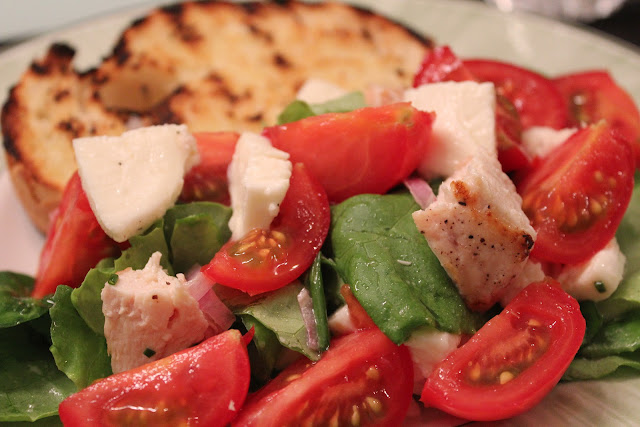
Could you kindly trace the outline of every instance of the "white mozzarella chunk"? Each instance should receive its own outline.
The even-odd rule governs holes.
[[[103,136],[78,138],[73,141],[73,145],[83,189],[86,193],[92,209],[98,221],[106,233],[116,241],[121,242],[143,231],[166,212],[175,202],[182,190],[184,174],[199,161],[196,141],[184,125],[161,125],[130,130],[119,136]]]
[[[502,306],[504,307],[521,291],[531,283],[543,281],[546,275],[543,270],[540,262],[528,259],[521,273],[510,283],[506,292],[501,299]]]
[[[309,104],[319,104],[342,97],[348,93],[345,89],[325,80],[314,78],[309,78],[302,86],[299,90],[296,96],[296,99],[303,101]]]
[[[522,133],[521,140],[523,148],[531,158],[539,157],[543,157],[567,140],[578,129],[572,128],[568,128],[557,130],[549,127],[539,126],[535,126],[524,130]]]
[[[104,331],[114,373],[118,373],[167,356],[184,349],[204,339],[208,324],[196,301],[186,290],[184,275],[180,274],[176,277],[168,276],[160,265],[161,253],[155,252],[141,271],[128,268],[118,273],[118,281],[113,285],[106,283],[101,293],[102,308],[105,318]]]
[[[345,335],[357,330],[351,318],[349,309],[347,305],[344,305],[338,309],[329,317],[328,321],[328,325],[333,335]]]
[[[615,237],[607,246],[598,252],[590,259],[578,265],[566,265],[559,274],[557,279],[561,284],[564,290],[578,300],[585,300],[600,301],[606,299],[617,289],[623,277],[624,269],[626,258],[621,251]]]
[[[273,147],[268,139],[260,135],[246,132],[239,137],[228,171],[229,188],[233,213],[230,219],[229,224],[233,240],[239,240],[254,228],[267,229],[273,220],[278,215],[280,205],[289,187],[292,165],[289,160],[289,154]]]
[[[421,394],[426,378],[430,375],[436,365],[443,360],[453,351],[458,347],[461,341],[461,335],[443,332],[433,329],[420,329],[413,332],[408,340],[403,344],[409,349],[414,367],[414,393]]]
[[[423,111],[434,111],[436,116],[433,126],[433,139],[429,149],[418,168],[419,174],[427,179],[450,176],[468,160],[482,152],[497,156],[495,129],[495,92],[493,83],[479,83],[469,81],[465,82],[447,82],[428,84],[405,91],[404,100],[409,102],[416,108]]]
[[[509,177],[502,172],[500,164],[496,158],[484,155],[475,157],[441,184],[437,199],[424,210],[414,212],[413,217],[417,227],[424,236],[445,270],[457,286],[467,305],[474,310],[485,310],[500,300],[506,292],[511,281],[520,274],[527,260],[536,235],[521,207],[521,199]]]

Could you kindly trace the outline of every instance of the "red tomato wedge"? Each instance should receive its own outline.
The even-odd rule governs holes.
[[[255,425],[264,426],[338,425],[381,426],[399,425],[406,415],[412,397],[413,369],[409,351],[404,347],[395,345],[380,330],[376,328],[358,331],[332,341],[328,351],[315,363],[306,360],[300,360],[287,368],[263,388],[248,398],[234,425],[243,426]]]
[[[54,213],[40,257],[32,297],[39,298],[54,293],[57,286],[63,284],[73,287],[79,286],[85,278],[86,273],[98,263],[103,258],[118,255],[119,247],[117,243],[107,236],[99,224],[91,208],[88,200],[82,188],[80,177],[76,172],[71,178],[64,190],[61,202]]]
[[[421,398],[425,405],[434,407],[460,418],[479,421],[492,421],[508,418],[524,412],[536,405],[558,382],[580,347],[585,331],[585,321],[581,314],[578,302],[563,291],[557,282],[539,282],[531,284],[518,294],[501,313],[489,321],[466,343],[454,351],[436,367],[425,383]]]
[[[290,186],[280,207],[279,214],[273,221],[269,230],[254,229],[239,241],[230,241],[226,243],[203,270],[205,275],[219,284],[246,292],[252,295],[277,289],[293,281],[311,266],[327,235],[330,223],[330,208],[325,191],[303,164],[298,163],[293,166]]]
[[[330,113],[306,118],[292,123],[266,128],[263,133],[271,141],[273,146],[289,153],[291,161],[304,163],[312,175],[316,177],[325,189],[331,202],[338,202],[355,195],[365,193],[382,194],[401,182],[416,169],[431,137],[431,127],[434,117],[433,113],[421,112],[405,102],[377,107],[369,107],[344,113]]]
[[[522,126],[518,112],[509,99],[498,93],[496,97],[496,140],[498,152],[498,156],[504,171],[509,172],[525,168],[531,161],[521,148],[521,138]],[[425,57],[418,72],[414,78],[414,88],[424,84],[447,81],[474,81],[478,79],[453,52],[448,46],[438,46],[429,52]]]
[[[515,65],[502,62],[489,60],[472,59],[463,61],[465,67],[480,81],[489,81],[494,83],[498,94],[504,96],[511,101],[517,110],[524,128],[535,126],[545,126],[560,129],[566,127],[569,121],[565,99],[551,80],[535,72]]]
[[[200,344],[151,363],[103,379],[64,400],[59,407],[59,416],[66,427],[83,426],[110,426],[135,425],[164,426],[192,425],[225,426],[234,418],[243,404],[248,391],[250,366],[246,347],[239,330],[230,330],[212,337]]]
[[[542,159],[531,169],[517,187],[523,201],[523,209],[538,234],[531,255],[537,259],[557,263],[573,264],[585,261],[601,249],[612,239],[629,203],[634,183],[634,159],[630,143],[603,121],[580,130]]]
[[[218,202],[226,205],[230,205],[230,197],[228,187],[227,169],[231,161],[239,134],[234,132],[202,132],[194,134],[200,156],[200,162],[185,175],[183,188],[179,198],[180,202],[205,201]]]
[[[640,113],[632,98],[616,83],[608,72],[596,70],[567,75],[556,78],[554,82],[567,101],[569,107],[571,124],[575,126],[587,123],[595,123],[603,118],[608,122],[633,144],[635,153],[636,167],[640,167]]]

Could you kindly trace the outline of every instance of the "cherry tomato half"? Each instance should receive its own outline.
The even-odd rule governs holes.
[[[454,351],[436,367],[426,382],[421,397],[421,401],[455,416],[469,420],[490,421],[508,418],[524,412],[536,405],[558,382],[580,347],[585,331],[585,321],[581,314],[578,302],[563,291],[558,283],[549,281],[531,284],[518,294],[501,313],[489,321],[466,343]]]
[[[61,202],[53,215],[44,246],[41,252],[32,297],[39,298],[54,293],[57,286],[63,284],[73,287],[79,286],[85,278],[87,272],[97,264],[103,258],[117,255],[119,251],[119,245],[106,235],[97,220],[91,208],[88,200],[82,188],[80,177],[77,172],[71,177],[64,191]]]
[[[497,93],[504,96],[511,101],[517,110],[524,128],[535,126],[545,126],[560,129],[566,127],[569,120],[565,99],[550,79],[530,70],[515,65],[502,62],[489,60],[472,59],[463,61],[465,66],[479,81],[489,81],[495,84]]]
[[[601,249],[612,239],[629,203],[634,183],[634,159],[630,143],[603,121],[580,130],[542,159],[531,169],[517,187],[523,201],[523,209],[537,233],[537,237],[531,256],[541,260],[557,263],[573,264],[585,261]]]
[[[203,132],[194,134],[200,157],[200,162],[185,175],[183,188],[179,198],[180,202],[205,201],[218,202],[228,206],[230,202],[228,187],[227,169],[231,161],[239,134],[234,132]]]
[[[407,348],[395,345],[377,327],[355,332],[334,340],[318,362],[313,363],[305,359],[296,362],[287,368],[263,388],[248,398],[234,425],[244,426],[360,425],[392,426],[400,424],[406,415],[412,397],[413,377],[413,366]]]
[[[212,337],[196,346],[128,371],[113,375],[97,382],[64,400],[59,407],[59,416],[66,427],[82,426],[112,426],[133,425],[166,426],[189,425],[225,426],[235,417],[245,400],[249,385],[249,359],[243,338],[238,330],[230,330]]]
[[[521,147],[522,124],[517,110],[510,100],[498,92],[496,98],[496,144],[498,152],[498,157],[504,171],[509,172],[521,169],[529,166],[530,160]],[[448,46],[438,46],[429,52],[424,59],[418,72],[414,78],[413,86],[415,87],[425,84],[446,81],[470,81],[479,80],[453,52]]]
[[[218,251],[210,263],[203,268],[203,273],[209,278],[222,285],[244,291],[252,295],[280,288],[293,281],[309,268],[320,249],[327,235],[330,223],[330,213],[328,200],[323,188],[301,163],[297,163],[293,167],[289,188],[280,206],[279,214],[273,221],[269,230],[255,229],[238,241],[229,241]]]
[[[344,113],[331,113],[310,117],[283,125],[266,128],[263,133],[272,142],[273,146],[289,153],[291,161],[304,163],[312,175],[316,177],[324,187],[331,202],[339,202],[356,194],[367,193],[382,194],[401,182],[416,169],[431,137],[431,126],[434,118],[433,114],[417,110],[407,103],[398,103],[377,107],[369,107]]]
[[[554,82],[567,101],[570,113],[571,124],[576,126],[588,123],[595,123],[602,119],[606,120],[634,145],[636,167],[640,167],[640,113],[633,100],[613,79],[607,71],[600,71],[596,70],[567,75],[556,78]]]

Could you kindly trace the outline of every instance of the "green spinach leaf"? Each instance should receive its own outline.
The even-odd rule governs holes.
[[[173,267],[176,272],[186,272],[195,264],[203,265],[207,264],[221,247],[230,238],[231,233],[228,227],[228,222],[231,215],[231,209],[218,203],[202,202],[195,202],[186,204],[177,205],[167,211],[164,222],[164,230],[166,239],[171,249]]]
[[[407,340],[413,330],[423,326],[431,326],[443,331],[473,333],[483,320],[468,310],[455,287],[413,222],[412,213],[420,208],[409,194],[363,195],[353,197],[332,208],[332,220],[330,239],[336,265],[345,282],[350,284],[355,296],[382,331],[393,341],[399,344]]]
[[[313,263],[307,275],[306,286],[308,287],[312,301],[317,333],[318,343],[318,348],[320,352],[324,352],[329,346],[330,335],[328,323],[327,311],[325,293],[323,284],[322,267],[322,255],[319,253]]]
[[[33,421],[52,416],[57,414],[58,406],[62,400],[76,391],[76,386],[58,369],[50,352],[48,340],[30,327],[29,323],[24,323],[14,327],[0,329],[0,422]]]
[[[277,124],[284,124],[300,120],[309,117],[322,114],[329,113],[349,112],[367,106],[363,92],[355,91],[346,94],[338,98],[323,103],[315,104],[309,104],[300,100],[296,100],[289,104],[278,117]]]
[[[86,387],[94,381],[112,374],[110,359],[107,353],[107,345],[104,337],[91,329],[74,308],[71,299],[72,288],[63,285],[57,287],[53,299],[54,303],[50,310],[52,323],[51,334],[52,345],[50,350],[59,369],[67,375],[76,385],[80,389]]]
[[[51,304],[47,299],[38,299],[29,297],[35,280],[32,277],[22,274],[5,271],[0,273],[0,328],[5,328],[10,327],[33,320],[47,313]]]

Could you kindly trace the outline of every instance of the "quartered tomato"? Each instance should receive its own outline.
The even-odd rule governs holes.
[[[527,167],[530,161],[528,157],[521,148],[521,140],[522,126],[518,112],[510,100],[498,92],[496,98],[496,141],[499,159],[505,172],[509,172]],[[453,52],[448,46],[439,46],[430,51],[424,59],[418,72],[414,78],[414,87],[424,84],[447,81],[472,81],[479,80],[463,62]]]
[[[629,203],[634,183],[634,160],[630,143],[603,121],[580,130],[542,159],[528,173],[517,187],[523,201],[523,209],[537,233],[537,237],[531,256],[541,260],[557,263],[573,264],[585,261],[601,249],[612,239]]]
[[[331,202],[339,202],[351,196],[363,193],[382,194],[398,184],[416,169],[431,137],[431,127],[434,117],[433,113],[421,112],[405,102],[377,107],[370,107],[343,113],[330,113],[306,118],[292,123],[266,128],[263,133],[272,142],[273,146],[289,153],[291,161],[304,163],[312,175],[316,177],[324,187]]]
[[[203,132],[193,134],[196,139],[200,158],[200,162],[185,175],[183,188],[179,198],[181,202],[204,201],[218,202],[226,205],[230,205],[230,197],[228,189],[227,169],[231,161],[239,134],[234,132]]]
[[[240,240],[227,242],[216,254],[210,263],[202,269],[204,274],[219,284],[244,291],[250,294],[256,294],[277,289],[293,281],[311,266],[327,235],[330,223],[330,214],[329,205],[325,191],[303,164],[297,163],[293,167],[289,188],[280,206],[280,211],[268,230],[254,229]]]
[[[82,188],[80,177],[77,172],[71,178],[64,190],[61,202],[54,213],[40,257],[32,296],[38,298],[54,293],[57,286],[63,284],[73,287],[79,286],[85,278],[86,273],[98,263],[103,258],[117,255],[119,251],[119,245],[104,233],[91,208],[87,197]]]
[[[421,397],[421,401],[455,416],[470,420],[489,421],[507,418],[523,413],[537,404],[558,382],[580,347],[585,331],[585,321],[581,314],[578,302],[563,291],[558,283],[550,281],[531,284],[518,294],[501,313],[489,321],[466,343],[454,351],[436,367],[426,382]]]
[[[133,425],[166,426],[191,425],[225,426],[233,419],[242,406],[247,394],[249,385],[249,359],[243,338],[237,330],[230,330],[212,337],[198,345],[145,365],[103,379],[64,400],[59,407],[59,416],[66,427],[83,426],[114,426]]]
[[[640,167],[640,114],[632,98],[616,83],[608,72],[596,70],[567,75],[556,78],[554,82],[567,101],[569,107],[571,124],[575,126],[587,123],[595,123],[603,118],[633,144],[635,153],[636,167]]]
[[[463,61],[466,68],[480,81],[489,81],[495,84],[497,93],[504,96],[511,101],[517,110],[524,128],[535,126],[545,126],[560,129],[565,128],[569,120],[565,99],[550,79],[530,70],[515,65],[497,61],[473,59]]]
[[[404,347],[395,345],[377,327],[356,332],[334,340],[319,361],[300,360],[287,368],[263,388],[248,398],[234,425],[243,426],[255,425],[264,426],[342,425],[365,426],[369,425],[384,426],[399,425],[406,415],[412,397],[413,369],[409,351]]]

